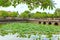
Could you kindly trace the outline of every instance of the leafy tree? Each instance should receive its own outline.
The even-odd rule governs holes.
[[[60,8],[57,8],[55,11],[54,15],[56,16],[54,17],[58,17],[56,18],[60,17]]]
[[[5,17],[3,18],[10,17],[17,17],[18,15],[18,13],[16,12],[9,12],[1,10],[0,13],[0,17]]]
[[[37,19],[41,18],[41,12],[37,12],[33,14],[32,18],[37,18]]]
[[[30,13],[30,18],[35,18],[33,17],[34,13]]]
[[[47,13],[45,12],[37,12],[32,14],[32,18],[38,18],[36,19],[43,18],[47,18]]]
[[[17,12],[13,12],[9,15],[12,17],[17,17],[18,15],[18,13]]]
[[[53,18],[53,14],[49,13],[47,14],[47,18]]]
[[[18,15],[18,13],[16,12],[8,12],[8,17],[17,17]]]
[[[1,10],[0,13],[0,17],[4,17],[4,18],[8,16],[8,12]]]
[[[30,9],[33,9],[38,7],[41,6],[41,8],[46,9],[47,9],[48,6],[50,8],[48,9],[53,9],[54,5],[53,0],[0,0],[0,6],[6,7],[12,5],[15,7],[17,5],[21,3],[26,4],[27,4]]]
[[[47,13],[46,12],[42,12],[42,14],[41,12],[42,18],[47,18]]]
[[[57,16],[54,12],[52,15],[53,15],[53,18],[57,18]]]
[[[8,0],[0,0],[0,6],[7,7],[11,5],[11,2]]]
[[[30,12],[28,11],[26,11],[20,14],[20,18],[29,18],[30,16]]]

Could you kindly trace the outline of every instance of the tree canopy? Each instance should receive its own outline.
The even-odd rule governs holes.
[[[29,18],[30,12],[28,11],[26,11],[24,12],[19,15],[21,19],[22,18]]]
[[[60,8],[57,8],[54,13],[56,17],[59,17],[60,19]]]
[[[27,11],[25,11],[20,14],[17,13],[19,12],[13,12],[0,10],[0,18],[3,17],[3,18],[10,17],[15,18],[13,17],[24,18],[22,19],[26,18],[24,19],[29,18],[33,18],[37,19],[44,18],[60,18],[60,9],[57,8],[53,14],[44,12],[38,12],[38,11],[35,13],[30,13],[32,12],[25,10]]]
[[[53,9],[54,5],[53,0],[0,0],[0,6],[7,7],[11,5],[13,5],[15,7],[19,4],[21,3],[26,4],[27,4],[29,9],[33,9],[38,7],[41,6],[41,10],[43,7],[43,9],[47,9],[48,6],[50,8],[48,9]]]

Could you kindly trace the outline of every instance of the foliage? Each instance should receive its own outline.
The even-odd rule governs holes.
[[[8,0],[0,0],[0,6],[6,7],[11,5],[11,2]]]
[[[9,12],[8,15],[8,17],[17,17],[18,15],[18,13],[16,12]]]
[[[41,13],[39,12],[37,12],[33,14],[32,17],[33,18],[37,18],[38,20],[41,16]]]
[[[51,14],[52,13],[40,12],[33,13],[27,12],[28,13],[25,12],[21,13],[20,16],[22,18],[33,18],[37,19],[44,18],[56,18],[60,17],[60,15],[59,11],[55,11],[55,13]]]
[[[34,15],[33,17],[34,13],[30,13],[30,18],[34,18]]]
[[[57,8],[55,11],[54,15],[56,16],[54,17],[60,18],[60,8]]]
[[[19,16],[21,18],[33,18],[37,19],[44,18],[60,18],[60,9],[56,9],[54,13],[53,14],[44,12],[40,12],[32,13],[29,11],[25,11],[19,15],[18,12],[10,12],[8,11],[9,12],[1,10],[0,13],[0,17],[15,17]]]
[[[35,12],[37,13],[32,13],[34,14],[30,13],[32,14],[32,18],[40,19],[41,18],[47,18],[47,13],[45,12]]]
[[[30,12],[28,11],[24,11],[24,12],[20,14],[20,18],[29,18],[30,16]]]
[[[4,17],[4,18],[8,16],[8,12],[4,11],[0,11],[0,17]]]
[[[53,18],[53,14],[49,13],[47,15],[48,18]]]
[[[0,0],[0,6],[6,7],[12,5],[15,7],[19,4],[21,4],[19,3],[27,4],[30,9],[33,9],[38,7],[41,6],[41,8],[46,9],[47,9],[48,6],[50,8],[48,9],[53,9],[54,5],[53,0]]]
[[[31,23],[20,23],[16,22],[18,23],[13,23],[3,24],[0,28],[0,35],[5,35],[9,33],[13,33],[13,34],[17,33],[22,35],[27,34],[37,34],[35,33],[42,34],[56,34],[60,33],[60,26],[48,25],[37,24]]]
[[[42,18],[47,18],[47,13],[46,12],[42,12],[42,14],[41,12]]]
[[[5,17],[3,18],[10,17],[17,17],[18,15],[18,13],[16,12],[9,12],[1,10],[0,13],[0,17]]]

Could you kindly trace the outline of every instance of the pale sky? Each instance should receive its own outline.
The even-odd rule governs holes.
[[[25,12],[23,11],[28,10],[28,6],[25,4],[20,4],[15,7],[17,8],[12,7],[14,6],[6,7],[0,7],[0,10],[11,11],[18,11],[20,13]],[[58,8],[60,8],[60,0],[52,0],[56,2],[53,2],[57,4],[55,6],[57,7],[54,9],[52,10],[47,10],[49,9],[45,10],[41,10],[40,8],[35,9],[32,11],[30,12],[34,12],[38,11],[43,12],[43,11],[49,13],[47,12],[52,13],[56,10],[55,9]]]

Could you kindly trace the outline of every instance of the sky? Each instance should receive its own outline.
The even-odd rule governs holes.
[[[12,7],[14,6],[6,7],[0,7],[0,10],[11,11],[18,11],[19,13],[19,14],[25,11],[25,10],[29,10],[27,5],[25,4],[20,4],[15,7],[17,8]],[[53,2],[57,4],[55,6],[56,8],[55,8],[52,10],[47,10],[49,9],[43,10],[39,8],[37,8],[30,12],[36,13],[34,12],[38,11],[41,12],[45,12],[49,13],[47,12],[51,13],[55,12],[55,9],[57,8],[60,8],[60,0],[52,0],[56,2]]]

